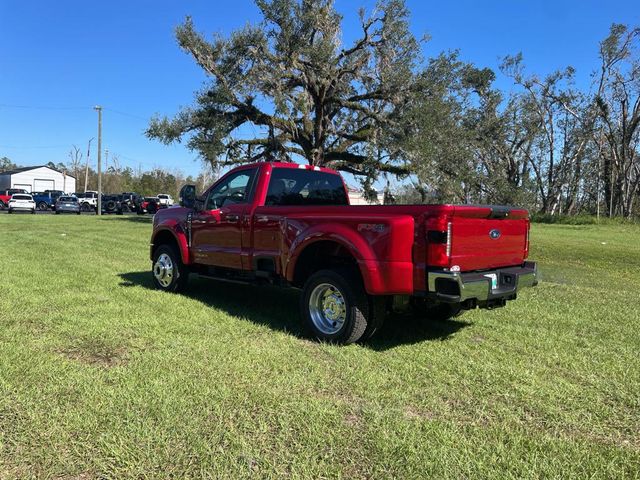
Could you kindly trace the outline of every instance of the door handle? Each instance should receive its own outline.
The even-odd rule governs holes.
[[[256,217],[256,222],[259,223],[266,223],[269,221],[269,217],[267,216],[261,215]]]
[[[229,222],[237,222],[239,219],[239,215],[234,214],[230,214],[226,216],[226,220]]]
[[[193,219],[191,223],[194,224],[203,224],[207,222],[204,220]]]

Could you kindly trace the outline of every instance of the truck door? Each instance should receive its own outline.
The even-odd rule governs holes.
[[[243,248],[242,228],[249,228],[248,213],[254,187],[257,167],[237,171],[228,175],[210,189],[206,197],[203,209],[193,214],[191,226],[192,238],[192,249],[195,262],[213,266],[237,269],[242,269],[242,260],[241,255]],[[244,248],[250,247],[246,244]]]

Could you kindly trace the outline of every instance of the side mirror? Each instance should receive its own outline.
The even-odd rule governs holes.
[[[179,196],[179,202],[180,206],[187,208],[194,208],[196,201],[196,189],[195,185],[188,184],[183,186],[180,191]]]

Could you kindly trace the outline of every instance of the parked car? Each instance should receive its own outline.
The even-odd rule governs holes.
[[[45,211],[52,209],[55,209],[56,202],[59,197],[64,194],[56,192],[36,192],[32,194],[33,198],[36,203],[38,210]]]
[[[81,207],[81,210],[86,212],[93,211],[97,211],[98,192],[94,191],[89,191],[81,193],[76,193],[75,195],[78,199],[78,201]]]
[[[74,213],[80,216],[81,210],[80,204],[75,196],[60,196],[57,200],[55,208],[55,214],[70,213]]]
[[[16,211],[29,211],[33,214],[35,214],[36,208],[36,204],[30,194],[21,193],[17,193],[12,195],[8,202],[8,213],[10,214]]]
[[[137,205],[142,197],[136,193],[132,192],[123,192],[120,196],[120,213],[124,213],[133,212],[137,211]]]
[[[158,211],[160,203],[158,197],[141,197],[137,205],[137,213],[140,215],[146,214],[144,213],[154,214]]]
[[[0,190],[0,210],[4,210],[7,206],[12,195],[18,193],[28,194],[27,190],[21,189],[12,188],[10,189]]]
[[[501,307],[515,298],[520,290],[537,284],[536,263],[527,260],[529,248],[529,219],[527,210],[507,206],[429,205],[350,206],[346,187],[339,174],[330,169],[286,163],[264,163],[238,167],[228,173],[197,198],[193,184],[182,187],[179,208],[161,209],[154,217],[150,251],[153,283],[160,289],[175,292],[186,288],[189,275],[193,273],[212,278],[258,284],[267,283],[301,289],[300,312],[306,329],[313,338],[336,343],[364,341],[380,329],[387,309],[407,304],[425,318],[444,320],[455,316],[468,309]]]
[[[108,194],[102,196],[101,203],[102,214],[122,214],[121,203],[123,198],[119,195]]]
[[[159,205],[163,208],[169,207],[174,205],[174,201],[172,197],[168,194],[158,194],[157,197],[159,200]]]

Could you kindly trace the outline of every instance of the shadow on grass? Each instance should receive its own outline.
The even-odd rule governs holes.
[[[245,318],[257,324],[266,326],[278,331],[283,331],[300,338],[305,338],[299,317],[299,291],[269,286],[252,286],[199,278],[195,275],[191,277],[188,290],[180,295],[196,300],[234,316]],[[415,318],[409,315],[399,315],[393,314],[387,316],[383,328],[371,339],[366,343],[366,347],[380,352],[400,345],[412,344],[424,341],[443,341],[470,324],[456,320],[450,320],[443,322],[432,322]],[[126,287],[137,286],[155,290],[150,271],[140,271],[118,274],[122,279],[120,286]]]
[[[146,223],[151,224],[153,221],[153,215],[139,215],[135,213],[127,213],[129,214],[117,215],[114,214],[110,215],[103,215],[103,217],[115,218],[121,221],[127,221],[137,223]]]

